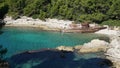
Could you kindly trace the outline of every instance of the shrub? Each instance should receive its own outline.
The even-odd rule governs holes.
[[[120,26],[120,20],[108,20],[103,22],[102,21],[102,25],[106,25],[113,26]]]

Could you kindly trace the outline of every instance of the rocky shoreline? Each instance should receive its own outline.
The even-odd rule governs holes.
[[[107,27],[100,26],[97,24],[90,24],[86,23],[82,24],[83,23],[79,24],[75,24],[74,21],[66,20],[52,19],[48,18],[44,20],[36,19],[30,18],[32,17],[21,16],[21,17],[17,19],[13,19],[12,17],[8,16],[7,15],[4,19],[6,25],[4,26],[19,27],[35,27],[39,28],[43,30],[46,30],[57,31],[71,33],[69,32],[76,33],[92,33],[98,31],[102,29],[104,29]]]
[[[119,28],[117,29],[112,30],[108,28],[106,29],[104,29],[96,32],[94,33],[100,34],[104,34],[109,35],[110,39],[111,39],[110,43],[103,41],[104,40],[95,39],[88,43],[85,43],[83,46],[79,45],[74,47],[70,47],[62,46],[55,48],[58,50],[63,51],[67,51],[74,52],[74,51],[78,53],[87,53],[94,52],[98,52],[102,51],[105,52],[106,58],[110,60],[114,63],[114,67],[119,68],[120,68],[120,36],[119,38],[120,34],[120,30]],[[35,27],[40,28],[44,30],[48,30],[59,31],[63,29],[68,29],[70,28],[69,25],[72,24],[73,21],[62,20],[52,19],[46,19],[46,21],[43,21],[38,19],[34,19],[27,17],[21,17],[20,19],[14,20],[10,17],[6,17],[4,20],[6,23],[5,27],[6,26],[17,26],[18,28],[18,26],[22,27],[20,26],[25,27]]]
[[[62,46],[56,48],[56,49],[61,50],[69,51],[73,52],[76,51],[78,53],[85,53],[98,52],[102,52],[100,51],[104,52],[105,56],[106,54],[106,59],[108,59],[112,61],[113,63],[113,68],[120,68],[120,37],[116,36],[111,36],[110,39],[111,39],[110,43],[106,42],[102,40],[95,39],[88,43],[86,43],[83,45],[82,46],[80,45],[74,47],[70,47]]]
[[[101,66],[108,65],[109,67],[113,67],[113,65],[110,60],[100,56],[104,55],[102,54],[104,53],[100,51],[102,51],[106,52],[106,49],[108,46],[110,44],[102,40],[95,39],[91,41],[92,42],[87,43],[82,46],[80,45],[73,47],[68,47],[62,46],[58,47],[55,49],[48,49],[50,48],[46,49],[36,50],[23,52],[12,56],[13,59],[13,57],[19,55],[17,56],[22,55],[28,55],[32,56],[33,54],[33,56],[38,53],[43,52],[49,51],[49,52],[53,51],[51,52],[58,52],[60,53],[56,56],[58,56],[62,59],[66,59],[66,57],[67,59],[66,54],[71,53],[76,53],[81,55],[84,54],[88,54],[92,52],[97,53],[103,53],[99,56],[101,57],[96,57],[102,60],[96,64],[99,64]],[[84,51],[81,50],[82,48],[83,50]],[[93,46],[91,45],[94,44]],[[87,49],[90,48],[89,50]],[[100,43],[102,44],[99,44]],[[97,44],[99,45],[96,45]]]
[[[113,64],[112,68],[120,68],[120,53],[119,55],[120,51],[120,48],[119,50],[120,46],[119,43],[120,45],[120,39],[117,35],[117,38],[116,36],[112,36],[110,39],[112,40],[110,42],[106,42],[102,40],[96,39],[95,39],[90,42],[86,43],[82,45],[78,45],[73,47],[65,46],[60,46],[55,49],[48,49],[50,48],[46,49],[32,51],[28,51],[20,53],[21,54],[25,53],[28,54],[32,54],[38,52],[45,51],[46,50],[50,50],[64,52],[72,52],[80,54],[91,53],[104,52],[104,55],[106,55],[106,58],[104,59],[107,59],[111,61],[112,63],[113,61],[114,66]]]
[[[78,53],[85,53],[98,52],[102,51],[105,52],[109,44],[109,43],[102,40],[96,39],[92,40],[91,42],[83,44],[84,45],[78,45],[74,47],[60,46],[55,49],[61,50],[70,51],[74,52],[75,51]]]
[[[53,30],[60,31],[62,29],[69,29],[70,28],[69,25],[74,21],[65,20],[51,19],[49,18],[44,21],[39,19],[34,19],[30,17],[23,16],[15,20],[16,19],[12,19],[12,17],[6,16],[6,18],[4,18],[4,20],[6,24],[5,26],[10,26],[14,27],[12,26],[17,27],[35,27],[40,28],[44,30]]]
[[[107,59],[111,60],[114,64],[114,67],[116,68],[120,68],[120,37],[116,36],[111,36],[110,40],[111,38],[111,41],[109,47],[107,50],[106,54],[105,52]]]
[[[110,40],[109,46],[108,47],[105,53],[107,59],[111,60],[112,61],[114,66],[112,67],[115,68],[120,68],[120,28],[119,30],[118,28],[113,30],[109,29],[104,29],[97,32],[95,33],[101,34],[105,34],[109,36]]]

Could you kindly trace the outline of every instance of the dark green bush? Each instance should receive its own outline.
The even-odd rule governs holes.
[[[113,26],[120,26],[120,20],[108,20],[103,22],[102,21],[102,25],[106,25]]]
[[[115,21],[113,22],[119,22],[120,18],[120,7],[119,9],[120,3],[119,5],[120,1],[120,0],[105,0],[107,1],[103,0],[1,0],[0,3],[0,12],[2,11],[6,11],[5,9],[1,9],[2,4],[6,4],[5,3],[9,6],[9,10],[8,14],[13,17],[14,17],[14,18],[22,15],[25,16],[29,16],[35,18],[39,18],[44,20],[46,18],[53,18],[64,19],[73,20],[77,22],[78,23],[87,21],[96,23],[101,24],[103,21],[103,24],[108,21],[112,22],[111,20]],[[120,24],[118,23],[117,24],[115,24],[116,25],[118,24],[118,25]],[[109,22],[108,23],[110,26]],[[4,14],[3,12],[2,14]],[[115,25],[113,24],[111,24],[113,25]]]

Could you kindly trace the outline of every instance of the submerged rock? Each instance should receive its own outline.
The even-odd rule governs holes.
[[[108,60],[101,58],[103,57],[97,57],[98,55],[94,55],[94,57],[91,56],[93,54],[83,54],[81,55],[80,53],[79,57],[73,52],[64,51],[60,51],[55,49],[56,50],[52,49],[47,49],[43,50],[35,51],[30,51],[33,53],[28,54],[30,53],[26,52],[14,55],[10,58],[8,59],[11,60],[11,67],[9,68],[108,68],[112,65],[111,64]],[[89,55],[90,56],[92,57],[90,57],[86,59],[85,57]],[[101,56],[100,54],[99,56]],[[95,58],[96,56],[97,58]]]
[[[103,59],[100,63],[99,61],[99,65],[102,67],[106,65],[110,66],[111,68],[113,65],[113,63],[108,59]]]

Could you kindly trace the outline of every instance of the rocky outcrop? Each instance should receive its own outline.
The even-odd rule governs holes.
[[[62,46],[60,46],[55,49],[66,51],[72,51],[73,53],[74,49],[73,47]]]
[[[108,29],[103,29],[96,32],[94,32],[98,34],[102,34],[111,35],[120,36],[120,30],[118,29],[110,30],[112,29],[106,28]]]
[[[87,43],[86,43],[83,45],[79,45],[74,47],[70,47],[64,46],[57,47],[58,50],[73,51],[75,51],[79,53],[84,53],[95,52],[106,51],[106,50],[108,46],[110,44],[102,40],[96,39],[92,40],[91,42]]]
[[[73,47],[75,48],[74,49],[78,50],[77,51],[81,49],[83,45],[77,45]]]
[[[86,53],[91,52],[97,52],[102,51],[106,51],[107,47],[107,46],[110,44],[102,40],[96,39],[92,40],[91,42],[87,43],[84,44],[78,52]]]
[[[118,68],[120,68],[120,37],[116,36],[112,36],[111,38],[111,42],[109,47],[106,53],[108,59],[109,59],[113,62],[115,67]]]
[[[112,36],[110,37],[111,39],[110,43],[103,41],[104,40],[95,39],[88,43],[83,44],[85,45],[80,45],[72,47],[61,46],[56,49],[60,50],[71,51],[75,51],[79,53],[84,53],[97,52],[104,51],[106,55],[106,58],[112,61],[114,65],[113,67],[118,68],[120,68],[120,37],[118,36]]]

